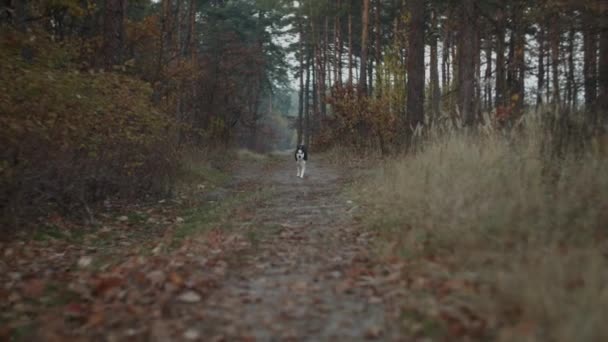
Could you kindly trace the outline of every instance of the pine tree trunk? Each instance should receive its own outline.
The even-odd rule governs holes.
[[[431,25],[430,46],[430,97],[431,109],[430,114],[428,117],[428,125],[432,127],[434,119],[438,117],[441,93],[439,86],[438,65],[437,31],[437,14],[435,10],[432,10],[431,15]]]
[[[407,101],[406,110],[408,137],[408,141],[412,136],[412,131],[424,124],[424,96],[425,76],[424,53],[424,18],[425,0],[413,0],[408,2],[410,13],[408,48],[409,52],[407,66],[408,81],[407,82]]]
[[[107,68],[122,63],[124,39],[125,39],[124,23],[126,12],[127,0],[106,0],[104,9],[103,32],[103,49],[104,63]]]
[[[525,93],[524,83],[525,77],[525,24],[523,20],[524,14],[523,4],[517,4],[514,14],[514,19],[513,21],[515,26],[514,31],[514,66],[512,97],[513,101],[514,111],[512,118],[517,120],[523,113],[523,109]]]
[[[458,78],[459,82],[458,93],[458,103],[464,126],[474,126],[476,119],[476,114],[473,107],[474,101],[474,94],[475,56],[474,50],[475,48],[475,11],[474,0],[462,0],[462,11],[461,16],[462,20],[460,24],[458,51]]]
[[[608,125],[608,3],[605,1],[598,0],[599,4],[600,36],[599,59],[599,75],[598,112],[601,116],[600,121],[603,125],[604,129],[608,129],[605,125]]]
[[[568,69],[567,88],[567,92],[568,106],[570,111],[576,110],[577,103],[576,102],[577,93],[575,81],[575,71],[576,73],[574,62],[575,44],[574,40],[575,36],[575,28],[572,26],[569,31],[568,36]]]
[[[375,51],[376,73],[376,90],[375,90],[377,97],[382,97],[382,73],[380,69],[382,52],[381,48],[382,28],[382,24],[380,20],[381,4],[381,0],[376,0],[375,15]]]
[[[336,66],[335,64],[336,72],[336,82],[338,86],[342,86],[342,28],[340,14],[339,12],[338,13],[334,22],[334,29],[336,36]],[[342,5],[340,0],[336,0],[338,1],[338,11],[341,9]]]
[[[544,23],[540,23],[540,29],[539,34],[537,38],[539,46],[538,65],[537,91],[536,106],[537,111],[542,105],[543,101],[543,93],[545,85],[545,66],[544,62],[545,58],[545,28],[543,24]]]
[[[349,86],[352,86],[353,82],[353,54],[352,33],[352,14],[349,13],[348,20],[348,36],[349,46],[348,67],[349,78],[348,82]]]
[[[450,32],[447,23],[444,23],[442,31],[443,36],[442,53],[442,87],[444,94],[449,92],[450,86],[449,78],[450,66],[449,54],[450,48]]]
[[[369,6],[370,0],[363,0],[362,17],[361,42],[360,67],[359,77],[360,77],[358,85],[359,91],[363,94],[367,94],[367,73],[366,69],[368,61],[367,60],[368,44],[369,22]]]
[[[304,96],[304,108],[305,120],[304,143],[306,146],[310,146],[310,140],[311,130],[310,126],[311,122],[310,117],[310,88],[311,74],[312,62],[311,64],[312,58],[309,52],[306,67],[306,76]]]
[[[495,90],[496,94],[495,103],[496,107],[499,108],[504,107],[505,103],[506,84],[505,75],[505,19],[504,14],[502,9],[499,9],[497,17],[497,37],[496,35],[497,42],[496,55],[497,53],[496,62],[496,85]]]
[[[555,110],[559,110],[561,102],[559,80],[559,68],[560,38],[559,21],[559,17],[556,13],[553,17],[551,21],[551,30],[550,34],[552,66],[553,90],[552,102]]]
[[[299,54],[300,52],[299,59],[300,68],[299,71],[299,84],[300,88],[299,95],[298,117],[297,128],[297,144],[303,144],[303,125],[304,103],[304,55],[304,40],[303,29],[300,24],[300,31]]]
[[[596,18],[590,10],[584,13],[584,27],[583,31],[584,39],[584,63],[583,67],[585,99],[585,109],[589,115],[588,117],[591,125],[595,125],[597,122],[597,112],[596,110],[597,92],[597,29]]]
[[[475,72],[474,85],[474,93],[473,106],[474,114],[476,117],[475,122],[482,122],[481,109],[481,104],[482,100],[481,93],[481,86],[480,82],[481,78],[481,34],[479,28],[474,31],[475,40],[474,38],[473,60]]]
[[[490,112],[493,107],[492,86],[492,43],[491,38],[487,38],[485,42],[486,44],[485,48],[486,66],[485,74],[484,78],[485,88],[485,110]]]

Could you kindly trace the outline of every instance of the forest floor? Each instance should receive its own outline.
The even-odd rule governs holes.
[[[0,339],[54,341],[67,340],[133,340],[162,341],[177,340],[232,341],[307,340],[311,341],[346,340],[404,340],[397,297],[403,296],[402,263],[381,261],[372,254],[373,235],[358,226],[356,215],[359,208],[344,192],[352,180],[351,176],[323,160],[310,161],[305,179],[298,179],[290,154],[260,158],[242,158],[233,165],[230,178],[214,185],[198,184],[177,198],[145,206],[123,206],[121,215],[114,211],[101,215],[95,228],[73,229],[59,217],[47,218],[53,224],[30,239],[19,238],[1,242],[0,287]]]

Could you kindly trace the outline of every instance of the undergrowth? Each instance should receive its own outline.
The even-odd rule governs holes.
[[[499,340],[599,341],[608,339],[608,329],[603,320],[608,314],[608,175],[608,159],[592,150],[556,156],[548,152],[541,130],[530,124],[523,134],[514,139],[508,139],[495,132],[474,137],[465,134],[455,133],[428,141],[421,152],[386,162],[375,170],[375,176],[358,185],[356,192],[365,208],[365,224],[381,235],[381,252],[404,259],[410,267],[410,283],[441,283],[449,287],[446,291],[424,286],[418,300],[426,300],[427,314],[449,328],[459,325],[462,334]],[[463,312],[462,316],[445,314],[452,309]],[[416,298],[410,307],[421,307]],[[430,302],[450,309],[436,309]]]
[[[176,150],[175,122],[166,114],[159,111],[151,101],[152,89],[148,83],[118,72],[82,71],[76,61],[76,53],[70,45],[60,46],[50,41],[43,35],[32,33],[29,40],[13,32],[3,32],[0,39],[0,141],[3,148],[0,157],[0,224],[15,227],[20,227],[51,211],[60,211],[63,215],[89,211],[94,204],[109,197],[140,198],[150,194],[164,194],[171,189],[179,165]]]

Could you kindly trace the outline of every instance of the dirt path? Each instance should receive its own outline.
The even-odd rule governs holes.
[[[352,214],[356,209],[356,205],[341,195],[341,186],[345,181],[338,171],[322,162],[309,161],[306,179],[295,178],[295,165],[285,160],[269,172],[263,168],[240,168],[237,174],[237,182],[258,183],[269,193],[265,200],[255,203],[246,219],[238,223],[255,242],[249,252],[238,257],[240,267],[230,271],[214,293],[201,305],[203,318],[199,326],[202,335],[222,339],[252,338],[259,341],[290,340],[322,341],[380,339],[391,339],[392,332],[385,316],[386,311],[378,288],[372,284],[367,255],[368,238],[354,229]]]
[[[400,270],[398,265],[383,265],[368,256],[372,237],[356,224],[357,205],[344,196],[343,191],[349,179],[327,163],[317,160],[310,161],[305,179],[297,179],[295,166],[289,155],[261,160],[239,160],[230,185],[206,190],[202,187],[192,194],[197,199],[183,209],[168,206],[166,200],[148,209],[135,206],[119,214],[109,212],[103,226],[82,231],[66,227],[50,230],[42,239],[16,240],[1,245],[0,276],[0,340],[31,341],[288,341],[312,341],[400,340],[398,323],[390,306],[403,287],[396,285]]]

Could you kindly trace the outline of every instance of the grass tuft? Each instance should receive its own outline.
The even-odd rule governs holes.
[[[608,327],[602,321],[608,315],[608,230],[608,160],[590,152],[561,156],[557,159],[547,154],[540,135],[532,130],[518,141],[493,134],[482,137],[454,134],[428,142],[422,152],[385,163],[372,179],[359,186],[359,199],[366,207],[367,224],[377,230],[385,242],[383,252],[398,255],[413,263],[430,259],[444,263],[451,279],[473,278],[479,290],[469,302],[488,319],[488,334],[500,340],[520,340],[522,336],[532,340],[589,341],[608,339]]]

